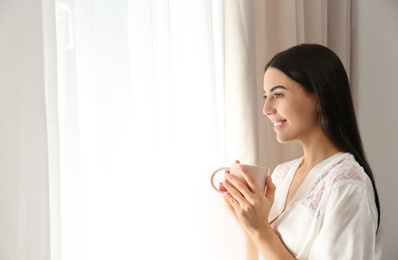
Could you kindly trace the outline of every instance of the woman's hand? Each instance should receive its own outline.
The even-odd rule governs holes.
[[[246,169],[241,167],[240,171],[248,184],[249,188],[241,181],[236,177],[226,173],[226,180],[223,184],[222,190],[225,191],[225,198],[245,232],[250,241],[253,246],[249,247],[257,254],[249,255],[247,259],[258,259],[257,255],[258,249],[266,259],[295,259],[275,232],[270,226],[268,222],[268,218],[269,212],[274,201],[275,190],[276,188],[272,181],[271,177],[267,176],[266,180],[267,188],[265,197],[262,190],[251,175]]]
[[[268,220],[269,212],[274,200],[275,186],[272,182],[271,177],[267,176],[266,180],[267,188],[265,197],[261,188],[255,181],[251,174],[243,167],[239,165],[238,167],[242,175],[245,179],[249,186],[249,188],[241,181],[236,176],[226,173],[226,180],[223,184],[222,190],[225,190],[225,198],[227,201],[230,209],[234,212],[236,217],[243,228],[248,234],[253,234],[253,232],[260,232],[269,227]],[[235,162],[239,164],[239,161]]]

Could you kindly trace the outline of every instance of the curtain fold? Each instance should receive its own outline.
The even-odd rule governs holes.
[[[225,41],[224,45],[225,55],[225,99],[226,119],[225,123],[226,131],[226,160],[230,163],[237,159],[243,163],[258,164],[258,142],[257,138],[258,134],[257,119],[257,105],[254,101],[258,95],[258,90],[252,86],[257,86],[256,81],[257,72],[254,68],[256,60],[256,51],[255,18],[254,14],[255,10],[255,1],[225,1],[224,5],[225,19],[225,29],[224,33]]]
[[[60,181],[60,155],[59,132],[58,90],[57,79],[57,55],[56,32],[56,2],[46,0],[42,2],[42,16],[41,16],[43,32],[43,51],[44,65],[43,63],[45,101],[47,125],[48,167],[48,182],[49,224],[50,231],[49,235],[50,243],[50,260],[61,260],[61,234]]]

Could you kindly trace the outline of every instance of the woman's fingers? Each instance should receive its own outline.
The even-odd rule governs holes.
[[[258,195],[261,194],[263,194],[263,192],[259,185],[258,184],[255,180],[254,178],[246,168],[240,164],[239,163],[238,168],[239,170],[242,175],[248,184],[248,185],[253,192],[254,193]]]
[[[240,212],[242,207],[242,205],[236,200],[234,196],[234,192],[233,192],[227,191],[229,192],[225,192],[224,198],[226,201],[229,208],[234,215],[237,220],[239,221],[238,212]]]
[[[222,181],[221,183],[220,181],[219,186],[220,191],[227,192],[227,191]]]
[[[248,170],[243,166],[242,166],[238,160],[234,162],[238,164],[238,169],[243,177],[246,181],[247,185],[240,179],[234,175],[230,174],[228,170],[225,173],[225,179],[224,183],[220,183],[220,190],[225,191],[227,195],[230,194],[240,205],[247,206],[246,204],[253,204],[259,201],[260,196],[264,196],[264,191],[260,187]]]
[[[223,187],[227,189],[226,197],[231,196],[241,205],[245,203],[245,199],[244,195],[241,190],[245,188],[248,191],[247,187],[242,187],[242,184],[239,179],[238,180],[235,176],[228,174],[226,174],[226,179],[228,180],[223,183]],[[245,186],[244,183],[243,186]],[[235,180],[237,179],[238,181]]]
[[[222,181],[221,183],[220,181],[219,186],[220,191],[227,192],[227,191]],[[228,169],[227,171],[226,169],[225,174],[229,174],[230,173]],[[225,183],[228,182],[226,179],[224,181]]]
[[[225,202],[227,206],[227,207],[229,210],[234,216],[236,220],[238,220],[234,207],[233,208],[232,203],[237,204],[235,205],[239,204],[230,196],[232,195],[227,195],[225,196],[224,197]]]

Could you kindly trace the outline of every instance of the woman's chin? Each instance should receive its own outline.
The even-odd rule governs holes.
[[[277,134],[276,138],[279,143],[287,143],[293,141],[289,138],[287,138],[283,136]]]

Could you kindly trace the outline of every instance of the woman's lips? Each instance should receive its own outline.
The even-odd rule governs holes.
[[[275,131],[279,130],[282,126],[283,128],[283,126],[286,121],[287,120],[280,120],[282,121],[277,121],[273,122],[274,126],[274,129]]]

